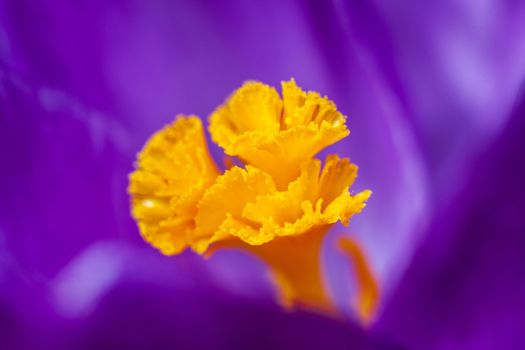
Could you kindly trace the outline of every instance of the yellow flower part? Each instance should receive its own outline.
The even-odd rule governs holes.
[[[299,177],[288,185],[286,190],[278,191],[272,177],[263,171],[249,165],[244,169],[235,166],[217,179],[216,183],[207,190],[199,204],[196,230],[199,236],[208,238],[208,242],[203,242],[196,251],[201,252],[207,250],[207,245],[223,238],[237,237],[250,245],[260,245],[270,241],[277,236],[290,236],[303,234],[314,227],[333,224],[339,221],[347,225],[351,216],[361,211],[371,192],[366,190],[352,197],[348,191],[356,176],[357,168],[346,159],[340,159],[336,154],[327,157],[323,171],[319,160],[313,159],[305,164]]]
[[[212,243],[233,238],[231,234],[231,229],[225,226],[231,225],[231,221],[242,218],[242,214],[246,204],[255,201],[258,196],[272,193],[276,191],[272,178],[264,172],[256,168],[249,166],[245,169],[235,166],[223,173],[217,180],[205,193],[198,205],[198,212],[196,216],[196,228],[197,236],[201,239],[192,247],[199,253],[204,253]],[[247,226],[252,223],[246,221]]]
[[[373,278],[373,274],[366,260],[366,256],[357,242],[349,237],[344,237],[339,240],[339,247],[343,253],[346,253],[349,257],[354,266],[355,273],[354,274],[358,289],[358,292],[353,303],[353,305],[357,313],[365,323],[369,323],[377,306],[379,298],[379,287],[377,281]]]
[[[196,248],[199,253],[205,253],[210,244],[216,244],[220,247],[240,247],[254,253],[269,264],[276,281],[281,287],[283,301],[287,304],[303,304],[329,310],[331,304],[325,290],[319,266],[322,239],[330,226],[338,221],[347,225],[351,216],[361,211],[371,192],[365,191],[352,196],[348,191],[356,176],[357,168],[347,159],[333,155],[327,157],[322,172],[320,161],[314,158],[304,165],[299,177],[288,185],[288,190],[278,191],[270,175],[249,165],[245,169],[234,167],[218,178],[216,183],[207,190],[200,203],[196,222],[198,235],[205,238]]]
[[[132,198],[132,214],[137,221],[143,238],[166,255],[180,253],[192,242],[195,229],[195,218],[197,211],[197,204],[204,192],[213,182],[219,173],[208,152],[201,120],[194,116],[178,116],[175,121],[154,135],[146,144],[138,157],[137,170],[130,175],[129,192]]]
[[[299,175],[301,163],[310,159],[323,149],[347,136],[349,132],[345,124],[346,117],[339,112],[333,102],[315,92],[305,92],[292,80],[282,83],[282,99],[275,89],[259,82],[248,82],[230,96],[228,100],[211,115],[209,128],[213,141],[223,148],[228,155],[239,157],[243,161],[269,173],[274,179],[278,188],[282,189]]]
[[[333,155],[328,155],[323,163],[314,156],[324,148],[340,140],[349,134],[344,117],[331,101],[315,92],[304,92],[292,80],[282,83],[282,97],[273,88],[258,82],[247,82],[211,115],[209,128],[213,141],[223,148],[228,156],[228,171],[219,172],[208,151],[201,121],[196,117],[180,117],[152,137],[138,155],[137,168],[131,175],[129,190],[132,200],[132,211],[144,239],[165,254],[176,254],[188,248],[207,257],[220,248],[235,248],[249,251],[266,262],[279,292],[280,303],[290,307],[302,306],[331,313],[336,311],[324,282],[320,261],[321,244],[327,232],[337,222],[348,225],[350,218],[362,210],[372,192],[366,190],[352,195],[350,189],[357,176],[357,167],[348,159]],[[373,314],[379,294],[378,288],[365,256],[356,243],[344,241],[341,246],[354,264],[360,290],[353,307],[363,320],[368,320]],[[232,157],[237,157],[242,163],[237,162]]]

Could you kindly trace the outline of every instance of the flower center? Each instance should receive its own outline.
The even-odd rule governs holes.
[[[153,136],[138,155],[137,168],[130,176],[129,192],[132,199],[132,211],[144,239],[167,255],[176,254],[188,248],[206,256],[223,247],[233,247],[249,251],[267,263],[280,294],[280,301],[287,306],[303,306],[327,312],[335,310],[326,290],[320,265],[320,251],[323,238],[333,224],[340,222],[347,226],[351,217],[362,210],[371,193],[367,190],[356,194],[349,193],[357,174],[357,167],[346,158],[331,154],[322,162],[314,156],[324,148],[349,135],[344,117],[330,100],[314,92],[305,92],[292,81],[282,83],[282,97],[272,88],[259,82],[248,82],[230,96],[210,117],[210,131],[212,140],[222,147],[227,155],[239,159],[242,165],[238,166],[229,158],[229,169],[221,174],[208,152],[201,121],[196,117],[181,116]],[[364,320],[372,313],[377,297],[377,286],[364,257],[356,245],[350,245],[345,241],[342,246],[356,266],[356,274],[361,290],[356,310]]]

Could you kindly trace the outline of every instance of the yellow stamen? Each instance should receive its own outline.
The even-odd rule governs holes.
[[[342,251],[349,256],[355,270],[355,277],[358,288],[357,296],[354,304],[362,320],[367,324],[371,320],[377,307],[380,295],[379,286],[375,278],[371,268],[368,263],[364,253],[356,241],[349,237],[342,237],[339,242],[339,246]]]
[[[334,305],[329,297],[324,281],[320,263],[321,247],[322,242],[330,226],[317,226],[302,234],[289,237],[279,237],[266,244],[255,246],[249,246],[248,250],[256,255],[268,264],[274,281],[280,292],[280,301],[289,308],[304,307],[330,313],[335,311]]]
[[[200,253],[204,252],[210,244],[231,236],[237,237],[250,245],[258,245],[266,243],[278,236],[292,236],[302,234],[318,226],[327,226],[339,221],[347,225],[351,216],[361,211],[371,192],[366,190],[352,197],[348,191],[355,178],[357,169],[348,159],[340,159],[335,154],[327,157],[323,171],[320,173],[321,162],[315,158],[304,165],[300,176],[294,181],[290,183],[285,191],[278,191],[272,177],[264,171],[249,165],[244,169],[236,166],[225,172],[205,193],[198,205],[196,236],[201,238],[194,247]]]
[[[144,239],[165,254],[176,254],[189,247],[206,257],[219,248],[232,247],[247,250],[266,262],[280,293],[281,302],[290,307],[301,306],[334,313],[334,306],[328,295],[321,270],[320,258],[321,244],[330,227],[338,221],[347,226],[351,217],[362,210],[371,193],[367,190],[356,194],[349,193],[357,174],[357,167],[348,159],[333,155],[327,156],[323,165],[315,156],[318,152],[348,135],[344,116],[338,112],[333,102],[315,92],[305,92],[291,80],[282,84],[282,98],[274,88],[255,82],[247,82],[211,115],[209,128],[213,140],[221,146],[229,157],[235,157],[241,161],[238,166],[231,158],[226,162],[227,170],[221,174],[210,157],[200,121],[197,117],[181,117],[152,137],[138,156],[137,169],[130,177],[129,191],[132,198],[133,213]],[[370,306],[359,306],[360,315],[367,317]],[[365,259],[354,259],[359,272],[359,268]]]
[[[209,128],[213,141],[223,148],[227,154],[238,157],[270,174],[280,189],[284,189],[288,183],[296,178],[299,174],[301,164],[314,156],[321,150],[347,136],[349,132],[345,124],[345,117],[339,112],[333,102],[315,92],[305,92],[292,80],[282,83],[282,99],[275,89],[257,82],[247,82],[239,89],[220,107],[211,115]],[[286,169],[281,165],[286,164]]]
[[[195,218],[197,211],[197,203],[204,192],[213,182],[219,173],[208,152],[200,118],[193,116],[188,117],[180,116],[175,121],[154,135],[146,144],[138,157],[137,170],[131,174],[129,189],[132,199],[133,216],[137,221],[143,238],[165,254],[176,254],[185,249],[192,241],[195,228]]]

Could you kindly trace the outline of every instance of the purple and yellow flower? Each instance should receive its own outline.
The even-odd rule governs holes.
[[[524,348],[523,317],[525,284],[523,151],[524,143],[525,7],[521,1],[500,1],[285,1],[258,3],[241,1],[125,1],[6,0],[0,3],[0,349],[289,348],[314,349],[459,349]],[[316,127],[284,133],[296,120],[272,122],[277,110],[293,110],[283,94],[256,84],[242,88],[266,96],[253,99],[245,107],[262,110],[268,124],[246,125],[239,91],[217,109],[227,94],[251,78],[273,86],[292,76],[305,87],[328,95],[329,121],[347,113],[350,138],[343,126],[315,140]],[[261,250],[308,237],[309,228],[297,235],[279,236],[296,222],[330,229],[319,246],[309,256],[323,278],[315,284],[323,291],[311,299],[306,289],[289,280],[306,272],[300,269],[284,279],[276,267],[303,249],[272,250],[272,259],[264,259]],[[355,167],[342,159],[350,157],[359,167],[359,181],[339,187],[340,194],[310,193],[304,190],[318,187],[327,163],[336,162],[348,170]],[[243,186],[250,176],[260,176],[264,194],[248,203],[226,191],[220,192],[220,181]],[[365,283],[382,292],[365,326],[359,306]],[[363,211],[351,218],[348,229],[335,222],[355,213],[347,204],[366,189],[374,190]],[[157,131],[177,114],[212,116],[211,121],[189,117],[175,120],[175,127]],[[197,220],[205,196],[209,205],[206,215],[220,213],[216,221]],[[177,129],[187,121],[184,133],[202,135],[181,143]],[[128,188],[132,194],[140,231],[130,214]],[[319,312],[319,294],[329,301],[330,311]],[[294,307],[287,310],[275,304],[276,284],[282,302]],[[173,256],[164,256],[140,239],[139,230],[153,246]],[[341,198],[329,213],[325,198]],[[196,239],[197,224],[210,226]],[[207,261],[191,250],[212,255]],[[294,152],[278,153],[283,144]],[[136,160],[137,151],[153,136]],[[203,129],[211,126],[211,140]],[[311,94],[316,103],[324,98]],[[127,180],[133,171],[132,187]]]

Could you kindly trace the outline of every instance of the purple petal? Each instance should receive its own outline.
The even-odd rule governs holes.
[[[68,95],[56,90],[31,85],[20,79],[9,70],[0,70],[0,156],[1,161],[0,184],[0,223],[6,251],[14,268],[22,270],[31,278],[50,277],[86,245],[100,238],[118,237],[133,241],[139,241],[128,211],[128,200],[126,195],[127,175],[133,165],[127,131],[116,122],[95,110],[86,108]]]
[[[335,349],[357,348],[362,349],[393,349],[389,344],[372,338],[358,326],[303,312],[286,312],[274,304],[227,294],[209,279],[202,262],[197,256],[185,254],[177,257],[167,258],[154,252],[113,242],[94,245],[69,264],[50,285],[51,293],[46,293],[45,289],[23,288],[11,284],[14,289],[2,289],[5,293],[0,293],[0,321],[4,321],[6,328],[0,329],[0,346],[4,349],[132,349],[171,348],[212,349],[283,348],[322,349],[329,347]],[[19,293],[25,289],[32,293]]]
[[[514,100],[525,73],[525,7],[523,2],[491,0],[485,1],[434,1],[428,2],[410,1],[366,1],[353,0],[340,5],[340,9],[345,12],[347,28],[363,47],[364,54],[371,58],[372,66],[379,71],[399,98],[406,114],[417,130],[419,144],[425,154],[435,196],[439,200],[448,194],[451,180],[460,174],[464,162],[491,142],[505,126]]]
[[[370,255],[383,287],[383,296],[387,298],[396,284],[397,278],[411,258],[413,247],[418,244],[427,223],[429,207],[449,199],[448,194],[455,190],[471,157],[492,141],[506,124],[511,107],[525,73],[525,7],[520,2],[506,1],[466,2],[379,2],[348,1],[332,3],[332,7],[319,3],[311,3],[313,23],[317,25],[328,58],[337,73],[338,92],[348,92],[342,103],[361,118],[350,119],[352,133],[349,143],[356,142],[351,154],[361,167],[359,182],[364,182],[375,191],[366,210],[355,220],[353,228]],[[341,261],[337,261],[330,271],[336,276],[341,276]],[[389,128],[375,129],[377,121],[390,126],[390,133],[381,134]],[[377,204],[394,211],[383,210],[374,215]],[[365,84],[362,80],[363,71],[368,77]],[[417,131],[415,139],[410,131],[412,127]],[[401,148],[398,152],[391,151],[393,147]]]
[[[135,250],[128,250],[128,256],[116,264],[127,268],[112,285],[105,289],[102,298],[94,310],[85,317],[76,320],[72,328],[71,347],[77,349],[112,349],[181,348],[204,349],[286,348],[323,349],[327,347],[335,349],[357,348],[364,349],[387,349],[387,344],[369,337],[359,327],[311,314],[301,312],[287,313],[277,305],[231,295],[210,284],[203,273],[198,273],[198,263],[192,258],[177,257],[169,259],[150,254],[139,253]],[[101,254],[110,259],[113,254]],[[107,259],[108,267],[113,263]],[[91,268],[99,269],[92,264]]]
[[[388,334],[394,339],[412,348],[441,349],[487,349],[500,348],[517,349],[525,346],[523,331],[525,303],[525,222],[523,214],[525,210],[525,167],[523,161],[525,146],[525,98],[522,98],[504,134],[474,165],[460,191],[449,205],[443,208],[435,218],[427,239],[421,247],[387,308],[377,328],[379,333]]]

